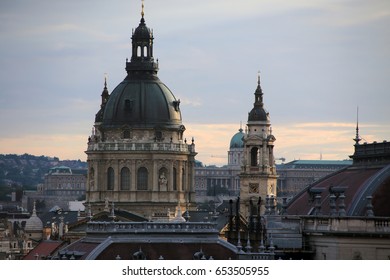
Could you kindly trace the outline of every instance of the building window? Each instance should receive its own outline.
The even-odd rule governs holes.
[[[107,171],[107,190],[114,190],[114,180],[115,182],[114,175],[114,169],[111,167],[109,167]]]
[[[177,190],[177,172],[176,168],[173,168],[173,183],[172,181],[173,185],[173,190]]]
[[[258,149],[257,147],[253,147],[251,150],[251,166],[257,166],[258,164]]]
[[[130,190],[130,172],[129,168],[125,167],[121,169],[121,190]]]
[[[146,168],[145,167],[141,167],[138,169],[137,176],[137,190],[147,190],[148,188],[148,172]]]

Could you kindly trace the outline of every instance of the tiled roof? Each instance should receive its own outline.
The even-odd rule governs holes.
[[[237,253],[217,243],[174,243],[176,244],[168,243],[114,243],[109,246],[101,253],[97,259],[106,260],[114,259],[118,254],[123,259],[133,259],[133,254],[137,252],[141,249],[147,259],[159,259],[161,255],[166,260],[192,260],[197,252],[202,251],[207,259],[211,257],[216,260],[227,259],[235,259]]]
[[[65,244],[63,241],[47,240],[43,240],[43,241],[39,243],[36,247],[27,254],[24,258],[26,260],[44,259],[48,256],[53,256],[53,255],[59,248]]]
[[[375,185],[376,181],[375,178],[381,176],[384,178],[389,177],[388,173],[383,172],[384,169],[380,167],[365,167],[359,168],[351,166],[351,167],[336,172],[323,178],[307,187],[299,194],[289,202],[287,209],[287,213],[291,215],[309,215],[312,211],[316,203],[310,195],[312,193],[316,191],[321,193],[321,213],[327,216],[330,212],[330,195],[332,191],[332,187],[340,187],[345,188],[345,208],[347,215],[360,216],[365,216],[365,207],[356,207],[356,205],[364,203],[367,195],[370,195],[374,197],[379,185]],[[380,209],[376,209],[374,204],[374,212],[380,213]],[[338,201],[336,204],[338,210]],[[363,196],[359,194],[364,194]]]

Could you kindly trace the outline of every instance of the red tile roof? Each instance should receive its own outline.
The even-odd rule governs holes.
[[[58,249],[62,247],[65,243],[64,241],[46,240],[44,240],[41,242],[23,258],[26,260],[29,260],[44,259],[48,256],[52,256]]]
[[[346,187],[345,192],[345,210],[348,211],[353,202],[357,198],[357,194],[365,187],[365,183],[378,172],[382,168],[351,168],[351,167],[335,173],[324,178],[309,186],[292,200],[289,204],[286,212],[291,215],[309,215],[311,209],[315,206],[315,202],[309,202],[310,196],[309,191],[315,189],[322,189],[321,198],[321,212],[324,214],[329,214],[330,210],[329,204],[330,188],[331,186],[336,187]]]

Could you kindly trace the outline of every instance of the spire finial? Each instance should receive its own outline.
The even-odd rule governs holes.
[[[359,143],[361,140],[359,133],[359,125],[358,127],[359,121],[359,107],[357,107],[357,116],[356,131],[356,135],[354,139],[353,140],[355,141],[355,145],[359,145]]]
[[[144,0],[142,0],[142,6],[141,15],[143,19],[144,16]]]
[[[107,89],[107,80],[108,74],[106,73],[104,73],[104,88]]]
[[[36,216],[36,202],[34,199],[33,206],[33,214],[31,215]]]
[[[258,76],[257,74],[258,78],[258,85],[260,85],[260,69],[258,72]]]

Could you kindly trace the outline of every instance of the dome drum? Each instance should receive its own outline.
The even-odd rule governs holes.
[[[156,75],[158,71],[158,63],[157,63],[152,60],[148,61],[133,60],[130,62],[126,62],[126,70],[129,74],[130,71],[133,75],[127,78],[132,79],[130,78],[135,79],[139,78],[148,79],[155,80],[153,79],[158,79]]]

